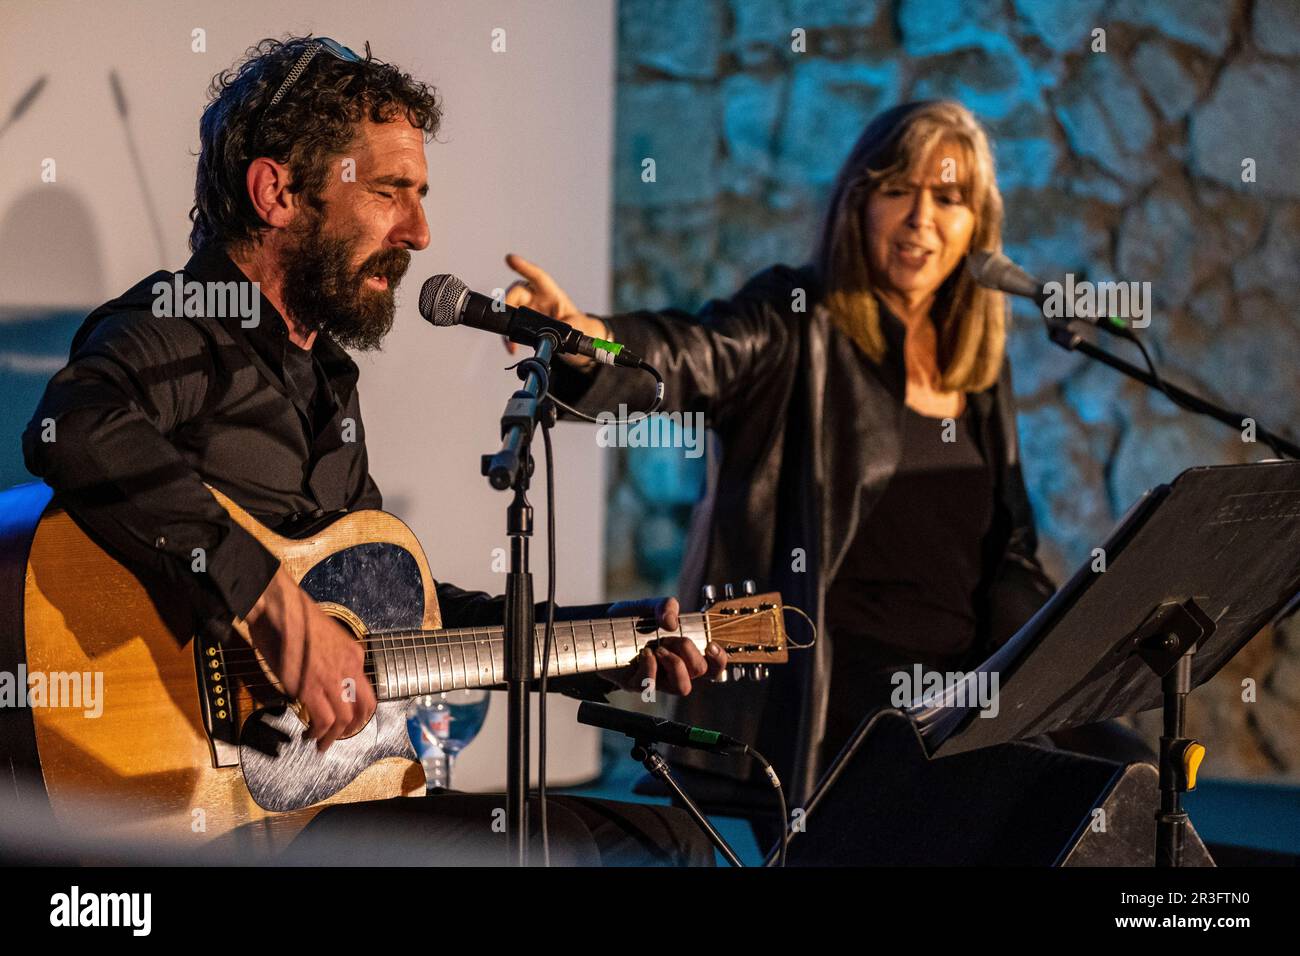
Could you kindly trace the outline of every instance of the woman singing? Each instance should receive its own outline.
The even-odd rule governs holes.
[[[1014,633],[1054,590],[1037,561],[1034,524],[1019,465],[1012,393],[1005,351],[1008,317],[1004,295],[976,286],[962,265],[971,250],[1000,250],[1003,211],[987,135],[969,111],[954,101],[930,101],[897,106],[870,122],[839,174],[812,263],[802,269],[776,265],[753,278],[732,298],[709,302],[697,316],[675,311],[630,313],[602,320],[583,314],[545,271],[513,255],[506,261],[528,280],[513,287],[507,301],[549,313],[593,335],[621,342],[659,369],[667,382],[664,410],[701,411],[720,442],[706,496],[696,509],[679,593],[697,593],[699,584],[754,578],[815,617],[824,639],[816,654],[792,655],[791,666],[775,670],[756,736],[800,799],[870,709],[890,703],[892,674],[915,663],[944,672],[971,667]],[[558,372],[552,391],[585,412],[650,406],[648,377],[575,364]],[[724,705],[707,716],[718,728],[745,731],[734,710]],[[697,697],[734,690],[697,688]]]

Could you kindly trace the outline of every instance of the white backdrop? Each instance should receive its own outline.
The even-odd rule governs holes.
[[[210,79],[262,37],[315,32],[361,51],[369,39],[375,54],[438,86],[446,114],[439,140],[428,145],[430,248],[414,256],[399,298],[398,322],[380,354],[361,357],[361,391],[373,472],[390,509],[410,523],[424,544],[435,577],[498,593],[504,576],[492,570],[492,549],[503,546],[505,494],[491,491],[478,473],[478,455],[494,449],[501,406],[516,382],[499,343],[483,333],[426,327],[415,311],[420,284],[427,275],[450,271],[485,293],[510,281],[501,257],[512,250],[547,264],[590,309],[608,306],[608,250],[615,27],[613,0],[349,3],[332,0],[204,3],[110,0],[87,3],[7,1],[0,6],[0,122],[41,75],[48,79],[25,113],[0,136],[0,314],[21,315],[24,307],[94,307],[159,267],[178,268],[186,259],[198,124]],[[602,598],[604,474],[593,431],[565,424],[556,433],[560,602],[592,603]],[[557,783],[588,778],[599,770],[596,732],[572,723],[573,704],[552,695],[550,779]],[[504,695],[495,695],[487,727],[457,766],[457,788],[480,789],[504,785]],[[534,564],[538,597],[545,596],[545,488],[539,441]],[[128,110],[124,119],[115,105],[109,72],[118,76]],[[42,162],[54,158],[56,182],[41,182]],[[493,30],[504,29],[505,53],[492,50]],[[204,30],[206,53],[192,50],[195,29]]]

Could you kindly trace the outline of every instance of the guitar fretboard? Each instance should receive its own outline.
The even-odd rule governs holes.
[[[369,653],[368,667],[379,700],[392,700],[453,690],[493,687],[505,683],[503,627],[432,630],[401,630],[373,632],[365,637]],[[678,631],[650,630],[641,619],[631,618],[555,622],[548,674],[551,678],[615,669],[632,662],[646,644],[660,638],[674,636],[689,638],[702,652],[709,640],[709,625],[705,614],[681,614]],[[534,626],[533,678],[540,678],[545,622]]]

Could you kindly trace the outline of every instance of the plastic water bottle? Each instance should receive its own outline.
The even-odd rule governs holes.
[[[414,747],[425,770],[427,789],[450,788],[452,766],[456,757],[477,735],[485,721],[490,699],[487,690],[466,689],[416,697],[408,709],[408,730]]]
[[[443,744],[450,732],[451,712],[445,701],[440,700],[440,695],[427,695],[414,699],[408,709],[407,723],[410,736],[417,755],[425,772],[427,791],[450,787],[450,760]]]

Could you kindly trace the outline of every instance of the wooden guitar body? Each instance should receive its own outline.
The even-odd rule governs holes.
[[[0,492],[0,766],[6,782],[33,781],[37,801],[76,838],[140,840],[170,849],[212,845],[234,851],[281,850],[325,805],[423,794],[425,779],[407,734],[405,713],[409,697],[452,690],[501,686],[506,672],[503,627],[443,628],[433,579],[415,535],[399,519],[379,511],[356,511],[292,539],[275,534],[217,491],[212,492],[232,518],[266,546],[307,593],[365,643],[367,675],[380,703],[365,728],[319,755],[301,715],[249,643],[244,623],[205,622],[195,634],[188,588],[138,577],[94,541],[38,482]],[[779,664],[788,659],[779,593],[749,594],[717,602],[701,613],[681,614],[676,632],[639,617],[556,622],[547,672],[556,677],[625,667],[649,644],[664,636],[684,637],[701,650],[716,641],[734,663]],[[543,624],[534,628],[534,678],[541,673]],[[200,555],[190,573],[205,574]]]
[[[55,819],[81,836],[141,839],[185,846],[216,841],[233,849],[280,849],[326,804],[423,794],[425,777],[407,738],[403,700],[386,701],[363,732],[335,744],[323,759],[295,759],[315,750],[302,736],[303,724],[256,667],[239,622],[220,648],[217,636],[188,634],[190,616],[179,597],[147,586],[90,539],[65,511],[49,505],[49,488],[35,483],[0,493],[0,670],[49,675],[80,675],[82,688],[103,687],[94,706],[4,707],[0,748],[11,777],[24,771],[43,788]],[[375,511],[354,512],[302,540],[276,536],[231,501],[214,492],[235,520],[267,546],[308,593],[359,631],[440,627],[436,594],[423,551],[411,530],[391,515]],[[262,738],[269,739],[273,760],[258,750]]]

